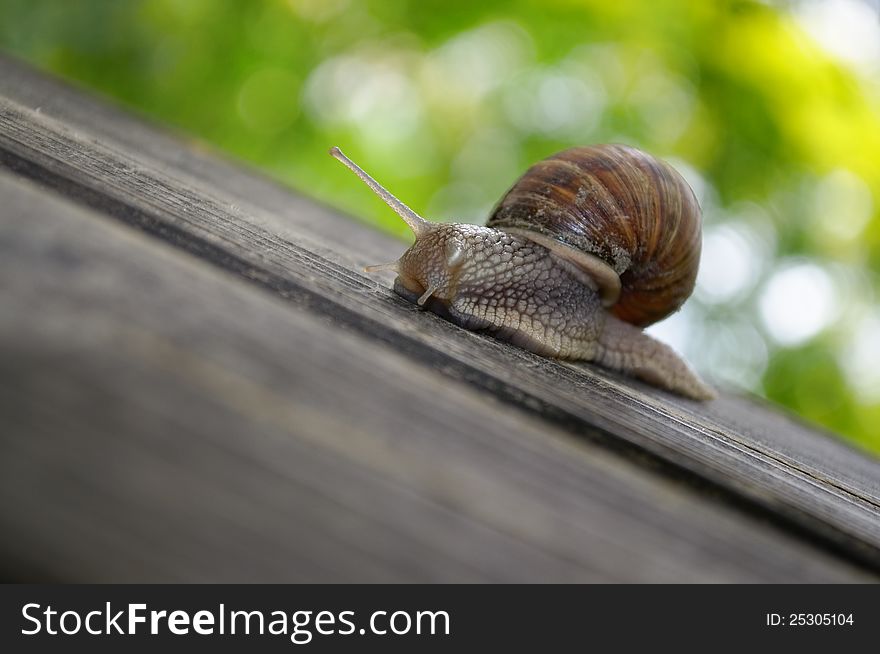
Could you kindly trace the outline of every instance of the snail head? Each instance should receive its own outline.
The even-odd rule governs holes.
[[[433,223],[422,218],[384,188],[335,146],[329,153],[353,172],[390,207],[401,217],[414,233],[415,243],[395,262],[369,266],[364,270],[371,272],[387,270],[396,272],[398,276],[394,290],[423,306],[429,299],[445,304],[454,297],[459,275],[467,256],[467,226],[443,223]]]

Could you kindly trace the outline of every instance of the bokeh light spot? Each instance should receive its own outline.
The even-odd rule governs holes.
[[[814,203],[816,221],[822,236],[841,241],[850,241],[859,237],[869,222],[874,212],[874,206],[871,190],[862,179],[849,171],[841,169],[833,172],[824,178],[816,187]]]
[[[375,56],[368,52],[341,55],[327,60],[314,70],[307,80],[304,101],[313,120],[330,128],[352,127],[359,131],[362,139],[377,151],[404,142],[420,128],[423,115],[423,104],[407,70],[408,61],[406,53],[391,50]]]
[[[875,402],[880,402],[880,312],[875,311],[859,320],[853,329],[851,339],[842,354],[841,362],[849,384],[860,400],[866,403]]]
[[[834,284],[828,273],[816,264],[802,262],[781,266],[771,277],[764,287],[759,301],[760,313],[764,326],[772,338],[778,343],[785,346],[794,346],[807,341],[833,322],[839,311]]]
[[[833,55],[860,68],[867,73],[875,73],[880,71],[880,21],[875,10],[862,0],[809,0],[801,3],[794,13],[803,29],[826,50]]]
[[[755,245],[756,239],[746,226],[733,223],[726,223],[718,226],[706,228],[704,234],[700,268],[697,280],[697,292],[700,298],[708,303],[723,303],[741,299],[752,289],[765,263],[762,259],[760,250]]]

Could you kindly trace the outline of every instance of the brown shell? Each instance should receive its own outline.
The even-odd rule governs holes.
[[[692,292],[699,263],[701,243],[701,217],[699,205],[689,185],[670,165],[634,148],[621,145],[596,145],[565,150],[535,164],[509,190],[494,209],[487,225],[494,228],[536,232],[577,250],[597,256],[617,272],[621,283],[620,298],[610,309],[616,316],[635,325],[644,326],[660,320],[677,310]]]

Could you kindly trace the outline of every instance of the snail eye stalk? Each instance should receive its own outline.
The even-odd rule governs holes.
[[[334,146],[328,153],[342,163],[358,176],[366,185],[403,219],[413,232],[417,239],[430,229],[431,223],[417,214],[388,191],[356,164],[341,152],[339,148]]]

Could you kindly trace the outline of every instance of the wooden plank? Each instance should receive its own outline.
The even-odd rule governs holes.
[[[387,290],[387,279],[381,282],[357,272],[363,264],[395,258],[403,246],[288,193],[261,178],[185,147],[128,117],[106,108],[94,115],[92,102],[75,92],[4,60],[0,84],[0,160],[3,164],[239,276],[297,306],[326,317],[376,341],[391,344],[406,355],[513,406],[519,407],[579,438],[588,438],[636,460],[656,465],[699,488],[725,493],[729,501],[742,502],[877,569],[880,564],[880,467],[877,460],[753,400],[728,394],[712,404],[693,404],[591,366],[560,364],[462,330],[402,302]]]
[[[8,98],[38,113],[55,119],[90,141],[104,143],[158,169],[182,174],[198,187],[222,190],[222,197],[229,200],[230,213],[241,213],[284,240],[295,241],[305,234],[335,250],[357,253],[365,262],[374,262],[389,251],[400,247],[400,242],[356,220],[290,191],[258,172],[249,169],[240,162],[233,162],[204,142],[199,142],[184,134],[177,134],[116,108],[110,101],[86,94],[54,78],[37,73],[29,66],[0,53],[0,97]]]
[[[253,285],[12,176],[0,173],[4,212],[0,227],[0,412],[3,418],[0,465],[0,555],[9,575],[76,581],[818,581],[875,581],[877,577],[766,522],[561,430],[406,356],[349,326],[254,289]]]

